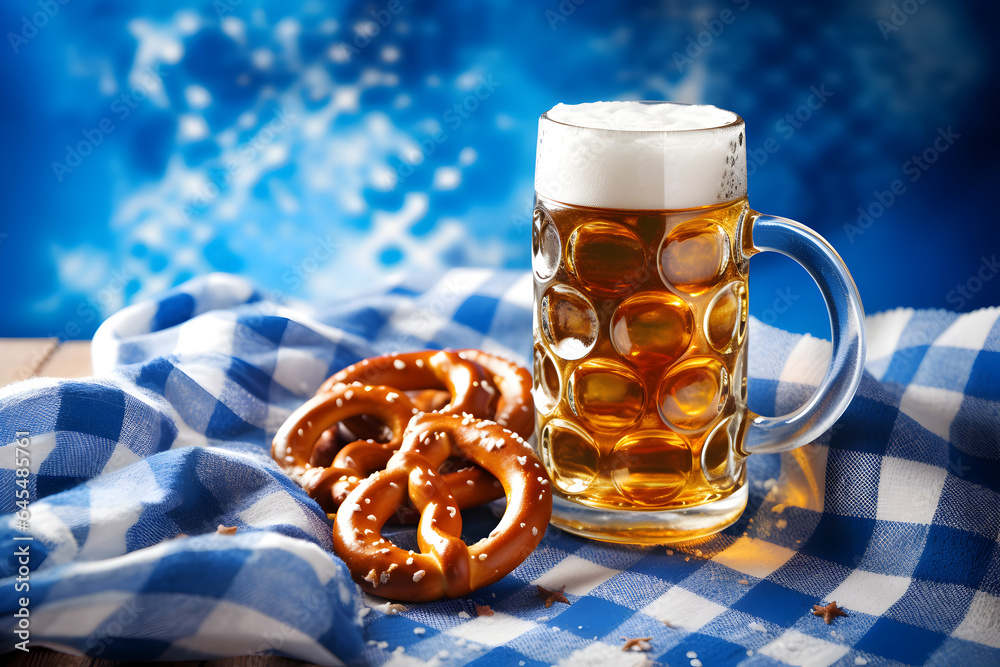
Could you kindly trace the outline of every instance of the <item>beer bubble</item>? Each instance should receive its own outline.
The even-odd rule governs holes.
[[[578,291],[566,285],[553,285],[545,292],[540,301],[540,311],[541,329],[556,355],[565,360],[574,360],[582,358],[592,349],[597,339],[598,329],[598,319],[597,314],[590,302]]]
[[[542,345],[536,345],[534,349],[533,362],[533,399],[537,409],[544,414],[551,412],[558,402],[561,389],[561,382],[558,369],[552,358]]]
[[[639,378],[622,364],[605,359],[583,362],[570,376],[567,397],[571,410],[587,424],[598,429],[611,430],[624,429],[633,425],[641,416],[645,400],[645,391]]]
[[[599,221],[586,223],[576,228],[570,236],[567,250],[568,268],[588,292],[599,298],[619,296],[630,291],[645,279],[645,250],[643,244],[632,230],[626,225]]]
[[[692,468],[692,454],[687,444],[681,436],[667,431],[637,432],[625,437],[614,447],[610,462],[612,482],[621,495],[636,505],[647,507],[660,506],[680,494],[686,484]]]
[[[720,289],[709,304],[705,317],[704,327],[706,336],[711,346],[718,352],[727,353],[741,344],[746,330],[747,314],[746,288],[744,282],[738,281],[729,284]]]
[[[659,269],[664,282],[692,295],[698,295],[713,287],[725,271],[729,260],[730,250],[729,238],[724,230],[711,220],[698,220],[684,223],[673,229],[664,239],[659,254]]]
[[[692,357],[681,362],[671,369],[661,382],[658,391],[658,407],[661,417],[665,423],[681,430],[698,430],[710,424],[721,412],[728,397],[729,387],[729,375],[725,368],[718,360],[708,357]]]
[[[533,215],[532,246],[532,265],[536,278],[541,281],[546,281],[553,277],[559,265],[561,258],[561,241],[556,227],[552,222],[547,213],[541,208],[535,208]]]
[[[578,494],[587,490],[597,476],[599,469],[600,453],[595,443],[582,429],[567,420],[554,418],[543,427],[541,435],[541,449],[544,465],[552,474],[552,481],[563,492],[569,494]]]
[[[713,483],[719,490],[723,490],[732,485],[735,481],[731,473],[733,465],[733,449],[730,429],[731,419],[721,421],[705,440],[701,454],[701,466],[703,474],[708,482]]]
[[[693,318],[685,302],[675,295],[663,292],[644,292],[629,298],[621,303],[611,318],[611,337],[614,348],[622,357],[642,366],[666,366],[677,360],[688,347],[693,330]]]

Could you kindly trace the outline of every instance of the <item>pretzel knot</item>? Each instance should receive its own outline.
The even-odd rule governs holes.
[[[424,601],[460,596],[499,580],[520,564],[540,542],[551,515],[552,498],[547,475],[531,449],[518,435],[492,421],[478,421],[470,416],[419,414],[408,425],[402,446],[392,456],[385,469],[360,482],[345,501],[335,520],[333,538],[335,551],[345,561],[355,581],[368,592],[395,600]],[[454,491],[443,476],[434,472],[447,458],[464,455],[499,479],[507,496],[507,508],[497,527],[489,536],[470,546],[461,541],[462,519]],[[400,549],[380,535],[385,523],[408,498],[421,514],[417,530],[420,553]]]
[[[443,351],[425,351],[388,355],[366,359],[343,369],[324,382],[318,393],[328,392],[338,385],[358,383],[362,385],[385,385],[404,391],[427,389],[443,389],[449,392],[451,399],[440,411],[450,413],[467,413],[479,416],[487,416],[495,400],[495,391],[478,365],[464,359],[456,353]]]
[[[512,430],[523,438],[529,438],[533,432],[535,424],[534,407],[531,394],[532,386],[532,377],[527,370],[508,360],[476,349],[464,349],[457,352],[459,358],[477,363],[489,374],[489,378],[500,393],[493,419],[499,424]]]
[[[385,467],[392,455],[403,442],[406,425],[418,411],[405,394],[391,387],[337,385],[328,392],[319,394],[298,408],[282,425],[272,443],[272,458],[327,512],[335,512],[343,500],[364,477]],[[325,431],[343,421],[361,415],[370,415],[385,424],[392,432],[391,439],[383,443],[366,440],[351,442],[339,450],[329,466],[317,464],[314,449]],[[455,487],[459,504],[463,508],[476,506],[499,496],[500,489],[493,487],[494,480],[484,471],[474,467],[450,473],[446,476]]]

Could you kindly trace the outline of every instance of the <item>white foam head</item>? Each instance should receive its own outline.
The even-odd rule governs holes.
[[[633,102],[596,102],[576,105],[559,104],[540,117],[536,159],[535,190],[541,196],[567,204],[592,207],[643,210],[695,208],[734,200],[746,195],[747,179],[744,123],[737,114],[709,105]]]

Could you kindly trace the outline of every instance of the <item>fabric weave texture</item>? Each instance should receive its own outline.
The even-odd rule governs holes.
[[[531,349],[531,276],[521,272],[453,270],[439,277],[321,306],[277,302],[241,278],[219,273],[192,280],[158,299],[131,306],[107,320],[93,340],[95,377],[75,380],[33,379],[0,389],[0,550],[2,651],[15,649],[21,598],[28,598],[31,644],[117,659],[197,659],[268,651],[321,664],[630,665],[643,663],[779,665],[998,664],[1000,652],[1000,308],[966,314],[902,309],[868,317],[869,352],[864,380],[845,416],[816,442],[784,455],[753,455],[747,460],[750,501],[738,523],[712,538],[680,547],[627,547],[580,539],[550,527],[538,549],[508,577],[465,598],[397,607],[360,593],[331,549],[330,524],[321,510],[269,459],[270,440],[285,418],[339,368],[374,354],[430,348],[478,347],[526,363]],[[752,320],[750,330],[749,406],[763,414],[786,413],[804,401],[820,381],[830,355],[827,341],[787,333]],[[494,527],[502,504],[464,512],[464,534],[475,541]],[[827,626],[811,609],[834,600],[848,613]],[[569,604],[544,605],[534,586],[565,590]],[[625,638],[648,637],[648,652],[622,651]],[[19,514],[17,490],[27,488],[27,514]],[[413,533],[397,529],[392,539],[404,544]],[[236,535],[216,534],[219,525],[237,527]],[[27,576],[17,559],[27,549]]]

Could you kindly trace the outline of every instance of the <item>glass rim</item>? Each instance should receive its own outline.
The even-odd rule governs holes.
[[[599,128],[560,121],[549,117],[549,111],[543,112],[540,116],[540,120],[571,128],[601,132],[611,132],[627,134],[646,135],[679,134],[714,131],[737,127],[746,124],[739,114],[728,109],[707,104],[673,102],[668,100],[622,100],[622,101],[648,105],[663,104],[668,104],[680,106],[710,106],[731,114],[735,117],[730,123],[710,127],[689,129],[655,129]]]

